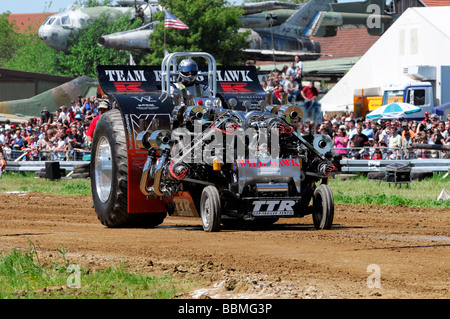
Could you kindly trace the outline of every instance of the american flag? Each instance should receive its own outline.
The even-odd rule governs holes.
[[[179,29],[186,30],[190,28],[179,19],[169,12],[167,11],[165,11],[165,28]]]

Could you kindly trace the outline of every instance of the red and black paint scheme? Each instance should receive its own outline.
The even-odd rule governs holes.
[[[127,193],[127,213],[167,212],[166,202],[170,200],[144,196],[139,187],[143,167],[148,155],[147,151],[138,147],[136,143],[136,138],[141,131],[170,130],[171,118],[174,105],[171,97],[163,98],[160,90],[161,86],[160,67],[152,66],[108,66],[98,65],[97,72],[100,86],[104,92],[120,111],[122,118],[127,144],[127,174],[128,178]],[[235,109],[245,110],[244,103],[247,100],[247,109],[259,109],[258,102],[265,99],[265,93],[260,83],[254,66],[242,66],[240,67],[217,67],[217,91],[226,101],[233,97],[238,102]],[[169,199],[178,206],[178,210],[185,211],[191,210],[195,214],[195,208],[188,192],[180,192],[177,197]]]

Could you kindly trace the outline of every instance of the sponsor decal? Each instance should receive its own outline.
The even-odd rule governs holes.
[[[143,82],[147,81],[146,77],[145,76],[144,70],[129,70],[123,69],[125,70],[104,70],[105,74],[109,77],[109,81],[114,82],[118,81],[119,82]]]
[[[140,103],[137,104],[136,109],[143,111],[148,110],[155,110],[159,108],[155,104],[157,101],[151,98],[153,97],[150,96],[137,96],[132,98],[134,99],[140,102]]]
[[[294,215],[294,206],[297,202],[294,200],[256,200],[252,202],[253,206],[252,216],[290,216]]]
[[[223,82],[225,83],[220,83],[222,90],[226,92],[247,92],[252,91],[250,89],[246,89],[247,83],[245,82]]]
[[[146,90],[139,88],[142,84],[142,82],[114,82],[114,85],[117,91],[122,92],[143,92]]]
[[[256,160],[236,160],[238,167],[289,167],[287,166],[292,167],[296,166],[300,167],[300,163],[298,158],[294,159],[285,159],[266,161],[267,162]]]
[[[237,83],[254,82],[250,75],[250,70],[217,70],[216,74],[218,82],[233,82]],[[155,77],[156,81],[159,82],[161,81],[161,70],[153,70]],[[198,81],[203,81],[207,79],[203,75],[199,75],[197,78]],[[171,76],[171,82],[176,82],[177,76]]]
[[[128,133],[129,139],[129,149],[138,149],[136,143],[136,139],[137,135],[141,132],[140,120],[142,120],[146,123],[146,127],[144,127],[144,130],[147,131],[153,130],[152,126],[155,121],[165,120],[165,122],[171,122],[171,115],[164,113],[154,113],[150,114],[125,114],[126,125]]]
[[[250,70],[222,70],[217,72],[217,80],[220,82],[253,82],[252,78],[249,76]]]

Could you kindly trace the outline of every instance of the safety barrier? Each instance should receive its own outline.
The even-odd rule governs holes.
[[[353,158],[340,160],[341,167],[341,171],[350,173],[359,172],[382,172],[386,171],[386,167],[395,163],[408,164],[412,171],[446,172],[450,171],[450,159],[448,156],[450,150],[450,146],[445,145],[417,144],[413,143],[409,148],[398,149],[388,148],[367,148],[369,147],[360,148],[358,159]],[[382,159],[374,159],[373,155],[377,149],[382,155]],[[397,154],[393,159],[390,154]]]
[[[46,168],[46,161],[21,161],[17,162],[11,161],[7,161],[7,166],[5,171],[18,172],[37,172],[41,170]],[[59,161],[60,167],[61,169],[65,169],[68,172],[73,171],[75,166],[85,165],[91,163],[88,161]]]
[[[23,161],[78,161],[89,160],[90,151],[81,150],[79,149],[63,151],[37,151],[29,149],[20,150],[16,150],[4,149],[4,154],[7,161],[12,161],[16,162]]]
[[[399,156],[400,159],[394,160],[383,159],[379,160],[367,159],[343,159],[340,161],[341,167],[341,171],[350,173],[359,172],[385,171],[387,166],[396,163],[402,163],[409,164],[412,170],[421,170],[437,172],[447,172],[450,168],[450,159],[436,158],[418,158],[407,159],[403,156]],[[61,168],[67,171],[73,171],[74,166],[83,165],[89,162],[90,153],[85,151],[81,152],[76,151],[71,153],[69,152],[65,158],[78,159],[76,160],[60,160],[57,158],[48,157],[43,156],[45,152],[41,152],[39,159],[45,159],[43,160],[7,160],[7,164],[6,171],[23,172],[36,172],[44,168],[47,161],[59,161]],[[400,149],[398,150],[389,149],[392,151],[399,151],[399,154],[403,154]],[[365,148],[361,148],[363,152],[364,155]]]
[[[341,171],[350,173],[363,172],[385,171],[387,166],[395,163],[399,163],[406,164],[410,165],[412,171],[424,171],[443,172],[447,172],[450,168],[450,159],[415,159],[411,160],[340,160],[341,167]]]
[[[449,151],[444,150],[432,149],[428,148],[429,145],[425,144],[420,148],[410,149],[412,148],[400,148],[378,147],[352,147],[351,149],[347,148],[334,148],[332,149],[339,153],[343,150],[347,153],[342,156],[355,160],[366,160],[373,159],[376,150],[380,151],[381,155],[381,159],[398,160],[402,160],[406,159],[410,160],[415,159],[443,159]]]

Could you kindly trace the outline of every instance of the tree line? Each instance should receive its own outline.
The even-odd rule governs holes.
[[[134,20],[126,15],[111,19],[106,12],[91,23],[76,31],[71,39],[68,53],[57,51],[44,44],[38,37],[38,29],[27,32],[19,32],[16,23],[8,21],[9,11],[0,15],[0,67],[5,68],[25,71],[76,77],[84,75],[96,77],[96,66],[100,64],[107,65],[129,64],[130,52],[105,48],[97,44],[98,38],[102,35],[129,30],[142,26],[139,19]],[[244,12],[240,7],[236,7],[225,0],[159,0],[161,5],[189,26],[189,30],[168,29],[164,30],[164,12],[158,12],[155,17],[160,22],[150,37],[150,53],[131,53],[135,62],[142,65],[159,65],[164,57],[164,37],[167,51],[172,52],[183,52],[202,51],[211,53],[219,64],[230,65],[243,63],[242,51],[248,46],[247,38],[248,33],[239,32],[240,25],[239,18]],[[88,1],[81,4],[91,6],[99,5],[97,1]]]

